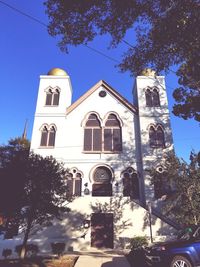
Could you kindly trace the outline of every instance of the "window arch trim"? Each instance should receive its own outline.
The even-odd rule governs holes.
[[[49,125],[45,123],[45,124],[42,125],[39,130],[40,130],[41,134],[40,145],[40,147],[45,148],[54,148],[55,146],[55,140],[56,136],[57,128],[55,124],[51,124]]]
[[[156,124],[151,124],[148,126],[149,140],[150,147],[155,148],[165,148],[165,133],[164,126],[162,124],[158,123],[159,124],[154,125]],[[151,133],[151,129],[155,130],[153,131],[155,132]],[[158,131],[161,130],[160,132]]]

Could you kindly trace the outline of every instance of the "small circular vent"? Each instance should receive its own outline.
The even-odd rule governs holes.
[[[102,90],[99,92],[99,96],[101,97],[105,97],[107,95],[106,91]]]

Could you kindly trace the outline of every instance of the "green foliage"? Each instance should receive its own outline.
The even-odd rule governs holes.
[[[128,45],[127,51],[123,56],[122,62],[119,66],[122,71],[129,71],[134,75],[139,73],[146,67],[151,67],[158,71],[169,70],[170,66],[176,65],[180,67],[177,73],[180,84],[185,91],[184,95],[181,88],[176,90],[174,95],[175,99],[179,104],[174,106],[174,114],[185,119],[190,118],[200,121],[200,105],[196,105],[196,100],[199,104],[199,96],[200,50],[200,31],[199,0],[176,0],[172,1],[160,0],[151,1],[139,0],[125,0],[121,1],[113,0],[96,1],[92,0],[45,0],[46,12],[49,18],[49,23],[48,30],[51,36],[59,36],[60,40],[59,45],[62,51],[68,51],[69,45],[73,45],[86,44],[98,35],[109,34],[111,37],[111,47],[115,47],[121,42],[123,42],[127,31],[134,28],[134,31],[132,43]]]
[[[35,224],[41,225],[50,221],[56,217],[60,220],[64,211],[69,211],[65,204],[72,200],[68,193],[65,178],[68,172],[61,163],[57,162],[53,157],[43,157],[33,153],[29,153],[29,146],[26,145],[26,140],[22,139],[15,139],[10,141],[8,145],[0,147],[0,174],[1,183],[0,192],[0,212],[5,216],[15,218],[15,220],[19,221],[21,228],[25,230],[24,244],[24,249],[29,235],[32,228]]]
[[[199,212],[200,206],[200,153],[191,152],[190,159],[190,164],[181,159],[178,159],[173,153],[166,156],[163,163],[164,172],[162,176],[165,180],[164,182],[171,186],[171,191],[167,195],[166,201],[163,204],[163,212],[168,216],[175,219],[181,225],[200,224],[200,216]],[[156,170],[151,170],[152,182],[153,183],[158,179],[159,175]]]
[[[134,250],[142,249],[143,247],[148,245],[148,241],[147,237],[143,236],[139,236],[132,238],[130,242],[132,252]]]

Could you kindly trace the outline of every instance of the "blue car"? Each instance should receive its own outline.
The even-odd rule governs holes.
[[[146,261],[148,265],[160,267],[200,267],[200,226],[190,226],[181,231],[178,236],[176,240],[165,242],[161,242],[153,244],[145,248],[145,255]]]

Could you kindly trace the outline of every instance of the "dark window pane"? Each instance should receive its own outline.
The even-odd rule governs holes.
[[[137,173],[133,174],[131,178],[132,180],[132,188],[133,188],[131,196],[133,199],[139,199],[139,182],[137,174],[135,174]]]
[[[55,134],[56,134],[54,130],[51,130],[49,133],[49,139],[48,146],[54,146],[55,144]]]
[[[122,142],[121,133],[121,129],[113,129],[113,151],[121,151],[122,149]]]
[[[93,151],[101,151],[102,149],[102,130],[100,129],[95,129],[94,127],[93,132]]]
[[[56,105],[56,107],[59,103],[59,92],[55,92],[53,95],[53,105]]]
[[[160,102],[159,95],[158,91],[155,89],[154,91],[153,89],[152,96],[152,104],[155,108],[156,107],[160,106]]]
[[[100,125],[101,127],[100,122],[95,114],[91,114],[88,119],[86,123],[86,126],[100,127]]]
[[[156,130],[157,144],[158,147],[163,147],[165,145],[164,134],[164,133],[161,127],[158,127],[157,132]]]
[[[82,179],[75,179],[75,195],[77,196],[81,196],[81,185]]]
[[[52,99],[52,93],[47,93],[46,96],[46,105],[51,105]]]
[[[73,195],[73,179],[71,178],[69,179],[68,177],[67,182],[67,191],[69,195]]]
[[[130,196],[131,192],[131,187],[130,178],[128,177],[124,178],[123,179],[123,195],[126,196]]]
[[[106,184],[110,183],[111,179],[112,179],[112,175],[111,171],[107,168],[102,166],[103,167],[100,167],[96,168],[93,175],[93,179],[95,182],[102,183],[108,183]]]
[[[120,124],[117,118],[114,114],[110,114],[108,117],[107,122],[106,120],[105,126],[114,127],[120,127]]]
[[[148,107],[152,107],[152,94],[150,90],[146,90],[145,94],[146,100],[146,106]]]
[[[104,129],[104,150],[107,151],[112,151],[112,130],[110,129]]]
[[[157,146],[157,140],[155,139],[157,139],[156,135],[156,131],[155,131],[154,127],[151,126],[149,132],[150,146],[153,147]]]
[[[88,128],[84,129],[84,151],[91,151],[92,149],[92,129],[86,129]]]
[[[93,184],[92,187],[92,196],[112,196],[112,184]]]
[[[47,146],[47,138],[48,134],[47,130],[44,129],[42,132],[41,137],[41,141],[40,146]]]

